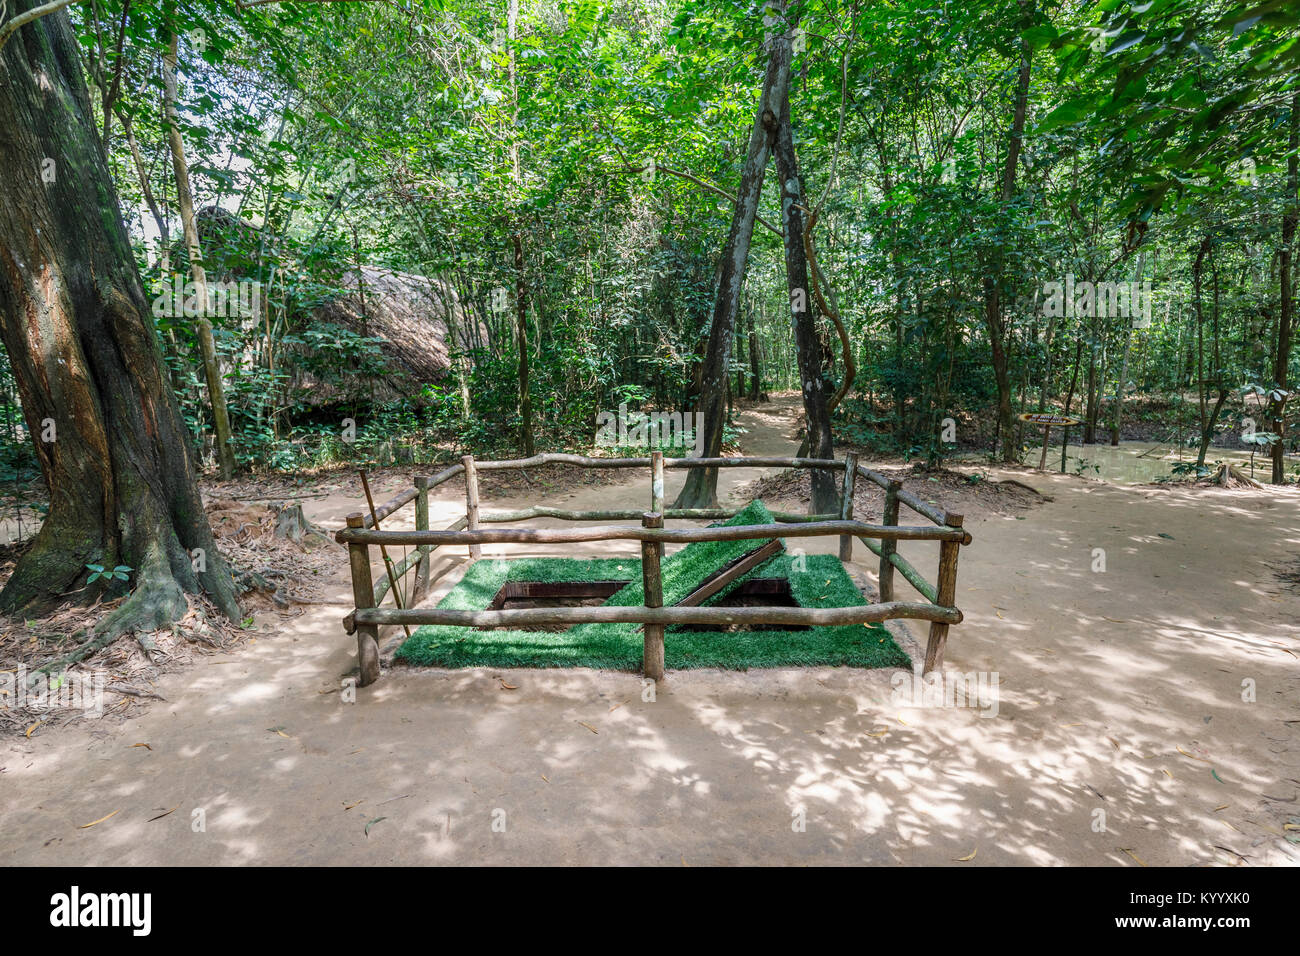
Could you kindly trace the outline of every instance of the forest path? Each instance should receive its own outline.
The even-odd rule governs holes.
[[[975,540],[961,558],[958,597],[967,619],[951,632],[947,662],[951,670],[998,672],[1000,695],[996,716],[971,708],[912,708],[897,704],[889,673],[823,667],[749,672],[673,671],[648,703],[636,674],[580,670],[389,670],[352,705],[340,701],[339,681],[354,663],[355,645],[339,627],[350,593],[343,554],[326,591],[337,604],[312,606],[296,620],[264,615],[273,630],[234,652],[204,658],[158,683],[165,702],[124,723],[77,722],[0,748],[0,864],[19,864],[814,863],[1163,865],[1297,863],[1282,827],[1300,813],[1299,594],[1281,587],[1270,572],[1300,552],[1300,493],[1130,489],[1058,474],[1031,479],[1054,500],[1020,518],[990,516],[967,522]],[[795,398],[741,413],[749,454],[791,453]],[[562,500],[569,507],[648,507],[647,481],[639,475],[619,485],[583,487]],[[305,503],[313,520],[335,528],[358,501],[341,495]],[[463,504],[454,482],[433,495],[433,525],[451,521]],[[734,468],[721,473],[724,493],[758,473]],[[929,575],[934,555],[911,543],[903,548]],[[867,553],[856,547],[856,570],[874,579]],[[1093,572],[1095,548],[1105,549],[1106,571]],[[583,551],[624,554],[626,542]],[[1255,702],[1243,702],[1243,681],[1254,681]],[[485,508],[525,502],[487,498]],[[683,478],[670,471],[670,497]]]

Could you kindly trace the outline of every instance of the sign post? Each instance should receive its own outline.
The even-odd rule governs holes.
[[[1050,431],[1053,426],[1066,428],[1081,424],[1080,420],[1065,416],[1048,413],[1022,413],[1018,416],[1019,420],[1033,424],[1038,424],[1044,427],[1042,451],[1038,470],[1044,470],[1049,442]]]

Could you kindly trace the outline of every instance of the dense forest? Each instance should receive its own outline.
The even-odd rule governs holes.
[[[5,474],[17,497],[49,500],[44,528],[0,596],[5,609],[49,607],[86,566],[141,569],[133,599],[114,612],[123,626],[176,614],[180,595],[199,586],[233,608],[229,578],[202,522],[195,480],[357,462],[426,462],[593,447],[601,412],[698,412],[703,435],[675,434],[664,447],[713,455],[735,443],[734,407],[781,389],[803,395],[805,453],[828,458],[840,444],[935,465],[958,453],[1037,462],[1039,432],[1016,415],[1051,411],[1078,418],[1082,442],[1118,442],[1135,423],[1189,446],[1189,476],[1208,474],[1216,445],[1257,450],[1273,483],[1294,482],[1294,255],[1300,134],[1300,12],[1284,0],[921,3],[903,0],[549,2],[432,0],[365,2],[14,0],[0,27],[0,323],[5,349]],[[717,471],[698,470],[680,496],[684,504],[709,504]],[[836,489],[813,486],[823,512]]]

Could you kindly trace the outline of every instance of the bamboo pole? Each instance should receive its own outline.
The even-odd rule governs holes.
[[[373,607],[373,588],[368,547],[365,543],[349,543],[348,550],[356,613]],[[359,686],[366,686],[373,683],[379,678],[378,623],[358,622],[355,626],[358,650]],[[347,515],[346,522],[349,528],[362,529],[363,519],[361,512]]]
[[[476,464],[473,455],[467,455],[462,457],[462,464],[464,469],[466,490],[466,507],[467,529],[475,532],[479,527],[479,491]],[[481,545],[470,540],[468,552],[470,560],[478,560],[481,556]]]
[[[642,562],[645,608],[662,609],[663,601],[661,567],[661,543],[646,540],[642,545]],[[664,676],[664,639],[665,629],[663,624],[646,623],[643,632],[643,673],[646,678],[660,682]],[[651,512],[643,514],[643,526],[647,528],[661,528],[663,524],[663,515]]]
[[[911,492],[901,488],[901,482],[859,465],[858,472],[860,476],[865,477],[887,490],[892,481],[899,485],[898,495],[899,501],[915,512],[931,520],[937,525],[947,526],[948,511],[932,505],[924,501]]]
[[[961,544],[955,541],[944,541],[940,546],[940,557],[938,574],[936,603],[941,606],[952,607],[955,602],[958,557]],[[930,629],[923,673],[929,673],[942,667],[949,626],[948,622],[932,621]],[[948,518],[951,527],[960,527],[963,520],[963,516],[949,513]]]
[[[848,452],[845,457],[845,468],[842,491],[842,497],[840,519],[846,521],[853,521],[854,507],[855,483],[857,472],[857,453]],[[853,542],[853,535],[846,534],[839,537],[839,560],[843,563],[848,563],[852,561]]]
[[[897,570],[914,588],[931,602],[937,602],[937,592],[935,586],[926,581],[921,573],[909,562],[898,553],[894,552],[886,554],[890,566],[887,573],[891,593],[889,600],[894,600],[892,574],[888,573]],[[882,555],[883,546],[868,538],[858,539],[874,554],[881,557],[883,565],[886,555]],[[887,599],[882,597],[882,602]]]

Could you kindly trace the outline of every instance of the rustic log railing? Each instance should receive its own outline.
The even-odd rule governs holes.
[[[958,553],[972,538],[962,527],[962,516],[927,503],[902,487],[902,483],[859,465],[852,453],[843,460],[769,457],[666,459],[658,451],[649,457],[605,459],[566,454],[544,454],[512,461],[477,461],[471,455],[434,476],[415,478],[413,486],[374,511],[379,521],[415,501],[415,531],[376,530],[370,516],[354,512],[335,538],[348,546],[356,607],[344,620],[346,631],[357,636],[361,687],[374,682],[380,674],[378,644],[380,626],[434,624],[479,627],[519,627],[545,624],[636,623],[644,625],[643,672],[652,680],[664,677],[664,628],[680,624],[717,626],[763,624],[802,626],[857,624],[904,618],[931,622],[924,663],[926,673],[941,667],[949,628],[963,619],[955,603]],[[879,558],[879,603],[840,608],[767,607],[664,607],[660,567],[665,543],[838,536],[840,560],[850,562],[855,537]],[[431,553],[439,547],[465,545],[472,560],[480,557],[483,544],[524,543],[557,544],[620,540],[640,542],[645,604],[638,607],[564,607],[474,611],[417,607],[429,590]],[[665,519],[719,520],[733,517],[740,509],[665,509],[663,470],[700,467],[783,467],[843,472],[842,503],[838,514],[801,515],[773,512],[774,524],[670,529],[663,526]],[[651,475],[651,510],[574,511],[540,506],[496,513],[479,511],[479,472],[516,470],[547,464],[567,464],[585,468],[649,468]],[[390,591],[388,580],[373,584],[370,548],[377,545],[415,547],[415,552],[394,567],[395,581],[413,572],[417,578],[404,608],[379,606]],[[429,529],[428,493],[433,487],[464,475],[466,514],[443,530]],[[940,542],[937,582],[931,585],[913,565],[896,552],[898,540]],[[878,525],[853,519],[853,497],[858,477],[872,481],[886,491],[882,520]],[[487,524],[523,521],[541,517],[581,522],[639,520],[642,526],[605,526],[574,528],[483,528]],[[896,570],[926,601],[896,601],[893,575]],[[929,525],[899,525],[901,505],[929,520]]]

